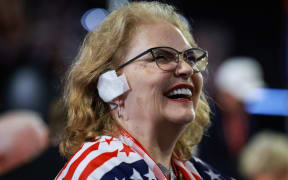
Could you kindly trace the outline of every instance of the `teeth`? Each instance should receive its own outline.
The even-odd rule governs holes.
[[[191,93],[190,89],[186,88],[182,88],[174,90],[167,95],[170,96],[180,94],[190,96],[192,96],[192,91]]]

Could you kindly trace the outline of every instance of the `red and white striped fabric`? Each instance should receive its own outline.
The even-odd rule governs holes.
[[[54,180],[68,180],[72,179],[74,180],[78,179],[83,180],[89,179],[90,180],[100,180],[98,179],[106,180],[110,179],[114,180],[133,179],[142,180],[140,179],[157,180],[168,180],[154,161],[140,144],[126,132],[122,131],[121,136],[117,138],[109,136],[105,136],[97,137],[94,142],[85,142],[80,148],[66,164]],[[173,160],[174,163],[184,176],[186,180],[202,180],[202,179],[194,166],[190,161],[184,162]]]

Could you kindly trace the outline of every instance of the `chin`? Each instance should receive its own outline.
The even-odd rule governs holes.
[[[184,124],[192,122],[195,119],[196,115],[194,107],[194,102],[183,102],[169,101],[169,104],[165,107],[165,111],[164,111],[166,118],[171,120],[170,121],[180,124]]]
[[[190,111],[190,113],[179,113],[171,115],[169,115],[167,119],[171,122],[172,122],[179,125],[185,125],[191,123],[195,118],[195,113]]]

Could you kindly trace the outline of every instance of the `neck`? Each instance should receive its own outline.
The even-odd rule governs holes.
[[[149,121],[145,121],[141,120],[138,121],[134,119],[127,123],[121,123],[124,129],[138,141],[152,158],[155,162],[161,164],[168,169],[170,168],[172,154],[174,150],[176,143],[180,136],[185,126],[165,121],[157,123],[149,123]]]

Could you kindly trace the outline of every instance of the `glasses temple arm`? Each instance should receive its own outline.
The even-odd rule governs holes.
[[[142,56],[143,56],[148,53],[151,52],[151,49],[149,49],[145,51],[133,58],[127,61],[116,68],[116,71],[120,70],[122,68],[130,63],[131,63],[136,60]]]

